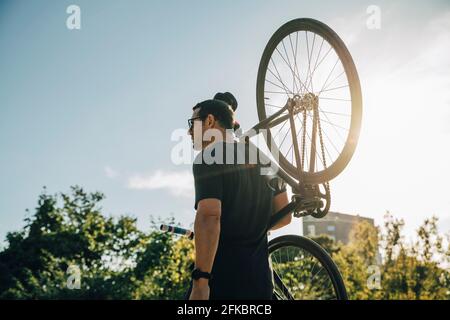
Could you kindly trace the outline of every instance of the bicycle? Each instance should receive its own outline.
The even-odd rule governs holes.
[[[269,229],[287,214],[293,213],[294,217],[312,216],[316,218],[322,218],[328,213],[331,201],[331,194],[329,182],[343,171],[353,156],[359,136],[362,116],[362,101],[360,84],[356,67],[350,54],[344,43],[332,29],[322,22],[308,18],[299,18],[286,23],[275,32],[265,47],[258,70],[256,95],[259,123],[239,136],[239,140],[250,144],[250,138],[265,130],[265,139],[270,152],[279,156],[276,168],[276,177],[269,183],[278,183],[284,181],[291,186],[293,194],[291,202],[272,217]],[[344,300],[348,298],[344,283],[338,268],[330,256],[319,244],[303,236],[287,235],[272,239],[268,244],[273,273],[274,289],[274,299],[335,299]],[[162,225],[161,230],[187,235],[193,239],[193,232],[181,228]],[[281,143],[277,144],[275,139],[282,131],[284,136]],[[289,135],[289,143],[284,144]],[[330,137],[332,131],[334,141]]]

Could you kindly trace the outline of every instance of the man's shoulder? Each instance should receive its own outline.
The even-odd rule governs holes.
[[[235,149],[232,147],[233,143],[227,143],[223,141],[219,141],[217,142],[213,142],[198,153],[194,160],[194,165],[202,165],[225,164],[226,153],[227,153]]]
[[[198,153],[194,160],[193,166],[226,166],[228,170],[232,170],[233,167],[243,167],[247,168],[258,167],[268,165],[264,162],[261,162],[261,150],[253,144],[238,141],[228,142],[221,141],[211,144]]]

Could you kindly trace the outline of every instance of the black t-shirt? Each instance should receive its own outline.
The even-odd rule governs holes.
[[[222,205],[220,238],[212,272],[214,279],[210,281],[211,293],[211,299],[238,298],[270,299],[272,293],[272,279],[268,261],[267,230],[272,212],[272,201],[275,193],[268,185],[266,176],[261,174],[263,165],[255,155],[255,149],[250,148],[247,144],[235,142],[233,143],[217,142],[204,149],[197,157],[194,162],[193,169],[195,184],[195,210],[200,200],[210,198],[220,199]]]

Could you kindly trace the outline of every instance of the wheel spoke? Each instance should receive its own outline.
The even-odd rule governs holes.
[[[302,130],[303,124],[303,122],[298,118],[298,114],[296,114],[298,121],[299,119],[302,124],[302,127],[300,128],[298,133],[297,134],[297,138],[298,136],[298,135]],[[287,157],[290,151],[293,147],[294,146],[292,143],[291,145],[287,152],[286,151],[286,155]],[[293,157],[292,160],[293,162]]]
[[[348,117],[351,117],[351,115],[349,114],[340,113],[327,111],[319,110],[323,113],[337,115]]]
[[[274,74],[272,70],[268,67],[268,71],[281,83],[285,91],[293,94],[293,92],[289,90],[289,89],[285,83],[281,80],[281,77],[279,73],[275,63],[274,64],[273,59],[271,59],[271,61],[276,71],[277,75]],[[288,95],[287,95],[288,97],[290,96]]]
[[[279,133],[280,133],[285,125],[289,122],[287,121],[285,121],[283,125],[281,127],[279,131],[275,134],[274,139],[278,134]]]
[[[320,94],[327,83],[327,82],[329,79],[331,75],[336,67],[337,63],[340,61],[339,57],[338,57],[334,65],[333,66],[333,67],[329,73],[325,81],[324,82],[324,83],[321,90],[318,94],[319,96]]]
[[[289,93],[293,94],[290,92],[286,91],[286,89],[274,83],[267,79],[266,78],[266,82],[268,82],[275,86],[276,86],[281,89],[284,90],[285,90],[286,95],[289,97]]]
[[[315,95],[320,95],[321,92],[326,91],[323,89],[326,89],[332,84],[339,78],[344,74],[345,74],[345,70],[343,71],[331,81],[330,81],[326,87],[322,87],[321,91],[320,91]],[[348,82],[347,83],[348,85]]]
[[[289,129],[288,131],[287,129],[286,134],[283,139],[280,145],[279,149],[281,149],[281,147],[289,133]]]
[[[279,298],[288,300],[295,299],[317,299],[321,300],[338,299],[339,297],[334,287],[331,276],[321,261],[314,255],[304,248],[293,245],[285,245],[270,253],[273,265],[274,288],[275,293]]]
[[[295,73],[299,79],[298,67],[297,62],[297,41],[296,44],[296,48],[294,52],[294,50],[292,42],[291,36],[289,33],[289,40],[291,48],[293,55],[294,65],[294,69]],[[301,91],[299,87],[297,87],[297,93]],[[294,78],[293,81],[295,83],[296,83]],[[298,38],[298,34],[297,32],[297,36]]]
[[[308,33],[306,30],[305,33],[306,45],[307,51],[307,55],[308,67],[306,84],[308,84],[308,80],[310,77],[310,70],[311,72],[310,65],[310,57],[309,48],[308,37]]]
[[[278,91],[263,91],[266,93],[276,94],[280,94],[285,95],[286,93],[286,91],[282,92]]]
[[[338,131],[334,125],[332,125],[332,126],[337,134],[341,139],[341,141],[345,141],[345,140],[341,135],[339,131]],[[329,119],[326,113],[324,113],[324,115],[329,122]],[[331,123],[330,121],[329,123]]]
[[[338,156],[340,153],[340,151],[338,149],[326,133],[326,132],[322,127],[322,132],[323,132],[325,136],[331,144],[336,152]],[[334,160],[333,159],[328,152],[328,149],[325,147],[330,158],[330,160]]]
[[[293,80],[293,87],[292,92],[298,92],[298,90],[296,90],[296,84],[295,80],[296,76],[295,71],[291,68],[290,67],[291,71]],[[288,60],[289,66],[291,66],[291,64],[288,53],[287,52],[284,42],[284,40],[282,40],[282,44],[284,52],[285,52],[287,60]]]
[[[286,89],[292,93],[294,92],[292,91],[290,91],[286,84],[284,84],[282,80],[282,78],[276,65],[272,58],[271,59],[272,65],[273,65],[278,76],[277,78],[270,69],[269,67],[268,70],[282,83],[283,83],[283,85]]]
[[[330,45],[330,47],[324,56],[320,61],[315,68],[311,73],[313,75],[318,68],[328,55],[331,51],[333,49]]]
[[[268,106],[280,109],[284,108],[276,105],[275,105],[267,103],[264,105]]]
[[[309,48],[308,51],[308,64],[309,78],[309,83],[308,88],[310,85],[311,89],[310,92],[314,92],[312,80],[312,75],[310,67],[312,56],[314,49],[316,35],[314,32],[313,37],[313,41],[311,49],[311,51],[309,54]],[[307,39],[308,40],[307,35],[306,37]],[[307,42],[307,46],[308,45],[308,41]],[[308,80],[306,81],[307,83],[308,81]]]
[[[322,119],[320,120],[331,125],[335,127],[339,128],[343,130],[349,131],[349,129],[333,123],[328,120],[324,120]]]
[[[347,102],[351,102],[351,100],[347,99],[333,98],[327,97],[323,97],[319,96],[319,99],[329,100],[342,101]]]
[[[288,62],[286,60],[278,49],[279,48],[275,48],[275,49],[286,64],[291,71],[292,72],[295,74],[295,72],[293,72],[292,68]],[[303,87],[304,87],[306,91],[308,91],[305,85],[297,75],[298,80]]]
[[[323,167],[325,168],[325,165],[322,159],[321,158],[321,157],[316,157],[316,161],[317,159],[318,158],[319,158],[321,162]],[[312,139],[309,134],[307,130],[306,133],[310,141],[312,141]],[[307,116],[311,117],[310,115]],[[311,150],[310,153],[311,155]],[[307,158],[308,160],[308,157]]]
[[[335,128],[335,130],[342,142],[345,142],[345,140]],[[323,122],[324,122],[331,125],[331,126],[335,126],[335,125],[328,121],[321,119],[319,120]],[[336,148],[330,138],[329,140],[330,142],[334,147],[338,154],[340,153],[337,148]],[[322,131],[328,138],[328,135],[326,135],[326,131],[322,126]],[[348,129],[341,127],[339,128],[343,129],[348,130]],[[328,117],[325,115],[324,113],[325,117]],[[310,116],[309,116],[310,118],[312,117]],[[326,149],[326,146],[325,147]]]

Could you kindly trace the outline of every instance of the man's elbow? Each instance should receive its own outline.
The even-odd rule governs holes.
[[[219,213],[215,212],[202,213],[201,211],[197,211],[197,213],[194,225],[194,231],[197,235],[199,232],[203,232],[210,235],[218,235],[220,232],[221,227],[220,224],[220,211]]]
[[[197,211],[196,218],[204,222],[205,223],[220,223],[221,213],[221,204],[220,200],[212,199],[210,199],[200,200]]]
[[[217,221],[216,220],[220,221],[221,215],[221,210],[218,208],[210,208],[206,209],[199,208],[197,211],[196,216],[202,219],[213,221]]]
[[[197,212],[197,214],[196,218],[204,223],[211,224],[215,224],[220,223],[220,213],[208,212],[210,213],[205,214]]]

